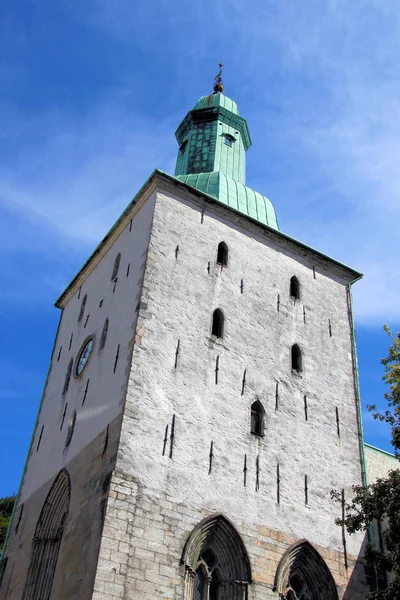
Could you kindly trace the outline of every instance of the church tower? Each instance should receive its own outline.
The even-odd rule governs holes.
[[[352,485],[363,483],[364,472],[351,287],[361,274],[280,232],[272,202],[246,185],[245,154],[251,143],[248,126],[234,102],[224,95],[220,70],[212,94],[201,98],[175,132],[179,147],[174,177],[155,170],[55,304],[62,311],[44,391],[1,566],[0,600],[362,600],[366,589],[360,534],[349,537],[334,523],[342,508],[330,498],[331,489],[342,490],[343,499],[350,498]]]

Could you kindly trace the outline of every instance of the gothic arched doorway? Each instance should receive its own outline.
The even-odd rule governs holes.
[[[50,594],[66,518],[69,510],[70,494],[70,477],[64,468],[57,476],[47,496],[37,523],[33,539],[31,559],[23,596],[23,600],[49,600]]]
[[[332,576],[325,562],[316,550],[306,541],[302,541],[289,548],[281,560],[279,564],[275,579],[275,590],[279,592],[280,598],[288,600],[338,600],[337,588]]]
[[[215,515],[203,521],[193,530],[186,543],[182,555],[181,562],[185,567],[185,583],[184,600],[247,600],[248,585],[251,581],[251,570],[247,553],[240,536],[231,523],[223,515]]]

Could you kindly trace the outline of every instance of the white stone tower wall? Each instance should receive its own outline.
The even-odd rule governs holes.
[[[33,492],[62,468],[93,439],[120,413],[123,407],[127,379],[126,360],[132,349],[132,341],[136,319],[136,308],[139,303],[143,271],[151,227],[154,202],[152,197],[139,211],[135,210],[131,230],[128,219],[114,234],[108,245],[101,253],[98,260],[94,259],[89,273],[85,273],[81,284],[77,283],[66,296],[53,353],[50,370],[39,415],[33,443],[21,491],[21,501],[25,501]],[[73,373],[82,344],[90,335],[95,339],[94,349],[87,365],[80,377],[72,375],[67,393],[62,393],[66,371],[71,358],[74,362]],[[77,419],[71,443],[65,452],[65,440],[69,420],[73,410],[77,410]],[[111,281],[114,261],[118,253],[122,253],[117,284]],[[110,319],[105,347],[99,348],[103,326],[106,318]],[[87,298],[85,311],[82,319],[78,321],[81,304],[85,294]],[[120,346],[117,368],[114,374],[113,369],[118,345]],[[44,426],[39,452],[36,448],[42,425]],[[68,404],[62,431],[60,427],[66,403]],[[85,400],[82,405],[88,378],[90,380]],[[58,355],[61,346],[62,348],[59,360]],[[89,318],[85,327],[87,314]],[[72,343],[69,350],[71,335]]]
[[[131,360],[132,350],[155,201],[155,195],[149,187],[104,240],[62,298],[63,308],[30,455],[27,464],[5,552],[7,563],[0,589],[0,599],[21,600],[32,555],[32,542],[41,511],[52,484],[60,470],[65,468],[68,472],[71,484],[70,504],[50,598],[74,600],[91,597],[92,593],[110,479],[115,464]],[[71,357],[75,362],[82,344],[89,335],[96,339],[93,352],[80,378],[71,377],[68,393],[62,394],[66,371]],[[69,419],[74,409],[78,415],[70,445],[65,447]],[[121,256],[117,284],[111,281],[114,260],[119,252]],[[101,351],[99,345],[105,318],[110,320],[105,346]],[[82,319],[78,322],[80,307],[86,293],[87,297],[86,309]],[[114,374],[115,359],[118,345],[120,346],[118,360]],[[84,404],[82,405],[88,378],[90,380]],[[63,425],[60,429],[66,404],[68,404]],[[68,345],[73,334],[71,350]],[[85,327],[86,315],[90,316]]]
[[[333,523],[341,508],[330,499],[330,490],[344,488],[349,494],[351,485],[361,483],[360,443],[357,419],[347,285],[353,274],[333,263],[219,206],[198,200],[181,186],[163,183],[157,198],[140,311],[116,471],[112,483],[94,595],[96,600],[117,598],[153,600],[157,598],[183,599],[183,571],[179,563],[183,546],[193,527],[209,514],[222,513],[234,523],[247,545],[255,583],[251,588],[251,598],[276,597],[271,591],[278,561],[290,544],[305,538],[321,552],[343,593],[351,580],[352,599],[361,598],[359,576],[352,572],[363,540],[357,535],[346,541],[350,568],[345,572],[341,529]],[[266,413],[265,437],[259,438],[250,433],[250,407],[256,398],[262,402]],[[225,332],[222,341],[211,337],[212,312],[220,307],[225,315]],[[303,371],[300,376],[291,372],[290,349],[297,342],[303,351]],[[223,240],[229,247],[228,268],[216,264],[217,245]],[[301,299],[295,302],[289,295],[290,276],[297,275],[301,286]],[[277,500],[276,464],[280,464],[280,504]],[[308,502],[305,506],[304,475],[308,475]],[[212,468],[209,474],[210,442],[214,442]],[[170,435],[175,414],[175,435],[171,451]],[[256,458],[259,462],[259,487],[256,491]],[[219,359],[218,384],[214,381],[217,355]],[[243,473],[245,454],[247,458],[247,485]],[[336,407],[339,411],[340,437],[337,432]],[[304,394],[307,398],[308,421],[304,412]],[[162,457],[166,425],[169,431]],[[280,388],[276,407],[276,382]],[[180,350],[175,369],[177,342]],[[242,395],[244,369],[247,377]]]

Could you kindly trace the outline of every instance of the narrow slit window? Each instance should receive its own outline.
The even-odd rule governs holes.
[[[87,299],[87,295],[85,295],[82,301],[78,318],[78,322],[81,321],[84,315]]]
[[[228,249],[227,245],[223,242],[220,242],[218,246],[217,257],[217,264],[221,265],[222,266],[227,266],[228,264]]]
[[[291,353],[291,358],[292,370],[297,372],[301,372],[302,370],[302,356],[301,351],[298,345],[296,344],[292,346]]]
[[[264,428],[264,410],[262,405],[259,401],[255,401],[251,407],[251,433],[259,436],[263,436]]]
[[[216,336],[217,338],[221,338],[223,337],[224,329],[224,316],[221,310],[220,309],[216,309],[213,314],[212,329],[212,335]]]
[[[101,350],[102,349],[105,347],[108,330],[109,322],[108,318],[107,318],[104,323],[101,336],[99,349]]]
[[[116,257],[114,262],[112,274],[111,279],[113,281],[115,280],[118,274],[121,257],[121,255],[119,252]]]
[[[75,426],[76,422],[76,411],[74,410],[71,417],[69,422],[68,427],[67,435],[65,443],[65,447],[67,447],[70,445],[74,431]]]
[[[295,299],[300,299],[300,285],[299,281],[297,277],[293,276],[290,281],[290,296]]]
[[[71,377],[72,370],[73,364],[73,359],[71,359],[68,366],[64,382],[64,385],[62,393],[65,394],[68,390]]]

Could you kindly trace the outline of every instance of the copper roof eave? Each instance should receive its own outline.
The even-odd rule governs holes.
[[[80,276],[93,259],[102,249],[115,230],[130,210],[140,196],[156,177],[160,176],[172,182],[177,186],[181,186],[198,196],[202,197],[215,204],[216,203],[238,214],[261,227],[287,240],[308,251],[311,251],[325,260],[330,262],[349,272],[353,275],[352,283],[361,278],[363,274],[309,246],[303,243],[248,216],[233,208],[220,203],[213,197],[197,189],[158,169],[155,169],[148,178],[124,210],[105,236],[92,253],[55,303],[55,307],[62,308],[62,303],[69,291],[77,281]]]

